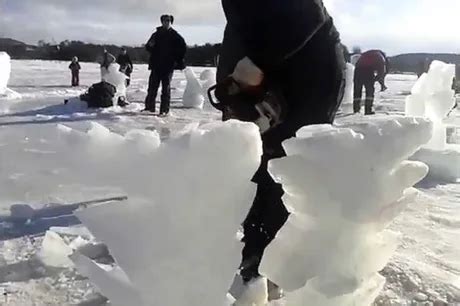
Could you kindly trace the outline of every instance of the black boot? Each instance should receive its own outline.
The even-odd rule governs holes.
[[[375,113],[372,108],[372,106],[367,106],[366,104],[365,111],[365,115],[374,115]]]
[[[130,104],[127,102],[125,97],[120,96],[118,99],[118,106],[123,107],[125,107]]]
[[[356,113],[360,113],[361,107],[361,101],[354,100],[353,105],[353,111],[356,115]]]

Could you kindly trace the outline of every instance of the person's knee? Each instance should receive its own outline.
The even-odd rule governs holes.
[[[366,97],[371,98],[373,98],[375,94],[375,89],[373,87],[373,85],[369,87],[366,90]]]

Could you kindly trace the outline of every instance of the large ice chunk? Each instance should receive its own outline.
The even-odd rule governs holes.
[[[385,280],[377,274],[386,264],[397,247],[397,235],[384,230],[387,225],[413,199],[415,192],[411,187],[427,175],[428,167],[422,163],[406,161],[409,157],[431,138],[432,123],[428,120],[422,119],[395,117],[387,119],[371,120],[339,127],[324,125],[304,127],[297,133],[297,137],[283,142],[287,157],[271,161],[268,169],[276,181],[282,184],[285,192],[284,202],[291,214],[287,222],[266,250],[261,266],[263,274],[289,292],[286,305],[368,305],[376,298]]]
[[[433,121],[434,125],[434,130],[433,137],[425,147],[436,150],[441,150],[445,149],[446,143],[446,128],[443,121],[447,114],[451,111],[455,104],[455,93],[452,89],[452,84],[455,73],[455,65],[445,63],[438,61],[433,61],[427,74],[422,75],[412,89],[412,94],[406,98],[406,116],[413,116],[426,117]]]
[[[412,159],[422,161],[428,164],[430,168],[430,176],[447,181],[457,181],[460,177],[460,168],[457,163],[460,159],[460,151],[458,146],[447,144],[447,137],[446,126],[444,120],[455,104],[455,93],[452,89],[452,84],[455,73],[455,65],[445,63],[438,61],[433,61],[428,72],[422,75],[412,89],[412,94],[406,98],[406,116],[416,116],[429,118],[433,123],[433,135],[428,144],[418,152]]]
[[[209,89],[210,88],[215,85],[216,81],[216,75],[214,71],[210,69],[205,69],[200,75],[200,79],[202,82],[203,96],[204,94],[205,101],[209,102],[208,94],[207,93]]]
[[[346,79],[344,96],[342,101],[342,105],[353,104],[354,81],[354,71],[355,67],[351,64],[347,62],[346,71]]]
[[[0,95],[5,94],[6,92],[7,87],[11,71],[11,69],[10,56],[5,52],[0,52]]]
[[[101,67],[101,79],[106,82],[116,87],[116,94],[114,100],[114,104],[115,106],[118,100],[118,97],[126,97],[126,80],[128,77],[123,73],[119,71],[120,67],[118,63],[113,63],[107,67],[109,68]]]
[[[257,125],[235,121],[218,122],[194,128],[189,132],[160,146],[146,157],[149,176],[141,175],[142,190],[131,187],[126,190],[130,199],[128,203],[117,203],[89,208],[77,214],[97,239],[107,244],[116,261],[131,280],[145,305],[197,305],[210,306],[223,305],[234,275],[240,262],[241,243],[236,239],[236,232],[250,208],[255,192],[255,187],[250,181],[260,162],[261,142]],[[123,141],[99,127],[89,134],[80,136],[96,139],[91,146],[96,147],[98,143],[110,141],[115,152],[121,152]]]
[[[184,92],[183,99],[183,105],[186,107],[202,109],[205,101],[203,94],[203,88],[192,69],[189,67],[185,69],[185,75],[187,80],[187,84]]]

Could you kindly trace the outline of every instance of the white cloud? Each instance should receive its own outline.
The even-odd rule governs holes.
[[[460,10],[460,0],[390,0],[386,1],[370,0],[357,1],[351,4],[352,1],[334,0],[335,4],[333,14],[344,41],[348,45],[360,45],[365,48],[382,48],[388,50],[390,54],[402,52],[460,52],[460,35],[458,29],[458,14]]]
[[[159,16],[164,13],[173,14],[176,18],[176,26],[183,34],[189,43],[219,42],[221,38],[225,22],[220,0],[82,0],[78,1],[64,0],[0,0],[0,36],[8,36],[34,43],[40,39],[57,40],[74,39],[121,44],[142,44],[159,23]],[[331,13],[342,35],[343,41],[349,46],[360,45],[364,48],[383,48],[392,53],[416,51],[431,51],[460,52],[460,35],[458,31],[458,14],[460,10],[460,0],[324,0],[325,5]]]

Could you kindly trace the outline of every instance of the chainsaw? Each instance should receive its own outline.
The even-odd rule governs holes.
[[[223,120],[235,119],[243,121],[256,123],[259,127],[262,134],[280,124],[285,119],[286,109],[286,104],[285,99],[279,88],[273,85],[268,82],[264,82],[260,85],[256,86],[243,86],[235,80],[231,75],[224,79],[224,80],[209,88],[208,93],[209,100],[212,106],[223,113]]]

